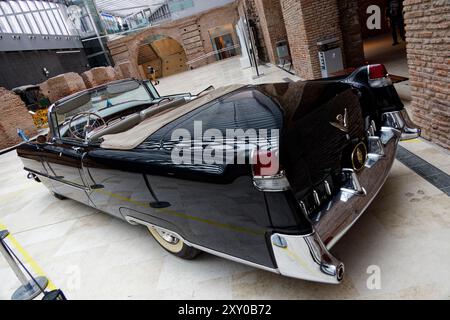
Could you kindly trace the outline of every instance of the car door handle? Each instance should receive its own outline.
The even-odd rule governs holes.
[[[73,151],[74,151],[79,154],[82,154],[83,148],[79,147],[71,147]]]

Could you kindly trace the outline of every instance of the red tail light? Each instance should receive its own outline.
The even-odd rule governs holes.
[[[258,190],[268,192],[279,192],[289,190],[290,186],[288,181],[285,175],[284,171],[280,170],[278,152],[274,151],[270,151],[255,150],[252,154],[253,183]]]
[[[369,79],[372,80],[383,78],[388,76],[389,75],[384,65],[382,64],[375,64],[373,65],[369,65]]]
[[[273,176],[279,173],[279,165],[278,158],[276,153],[271,151],[264,151],[260,150],[253,153],[253,172],[254,176]]]
[[[393,84],[392,83],[392,82],[387,71],[385,66],[382,64],[374,64],[368,66],[368,74],[369,82],[370,86],[376,88],[385,87]]]

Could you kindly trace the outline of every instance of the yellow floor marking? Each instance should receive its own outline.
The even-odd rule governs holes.
[[[45,274],[43,270],[39,265],[28,253],[13,236],[10,232],[7,238],[13,247],[20,253],[24,260],[24,264],[28,264],[34,272],[36,274],[33,276],[40,276],[47,277],[48,281],[48,284],[47,289],[51,291],[57,289],[57,288],[54,284]],[[6,226],[1,223],[0,224],[0,230],[8,230]]]
[[[416,138],[416,139],[402,141],[402,142],[407,143],[415,143],[422,142],[421,140]]]

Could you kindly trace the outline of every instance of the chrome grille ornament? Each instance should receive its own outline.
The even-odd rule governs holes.
[[[346,133],[350,132],[349,131],[348,120],[348,112],[347,108],[345,108],[343,116],[342,114],[337,115],[336,120],[337,121],[331,122],[330,123],[331,125]]]

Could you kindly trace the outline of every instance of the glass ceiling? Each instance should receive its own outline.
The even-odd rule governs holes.
[[[119,16],[125,17],[143,10],[149,9],[149,8],[153,11],[166,2],[165,0],[94,0],[96,5],[99,12],[109,13],[114,15]]]

